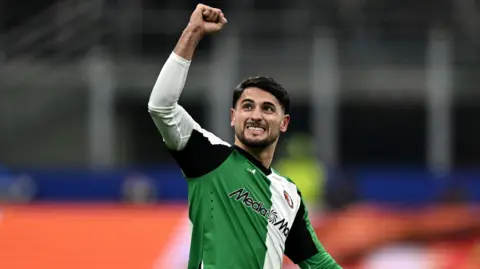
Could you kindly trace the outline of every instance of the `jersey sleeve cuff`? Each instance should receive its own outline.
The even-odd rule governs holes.
[[[184,59],[184,58],[178,55],[174,52],[172,52],[169,58],[175,61],[183,66],[188,67],[190,65],[191,61],[191,60]]]

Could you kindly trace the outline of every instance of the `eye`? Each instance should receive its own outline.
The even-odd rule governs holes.
[[[267,105],[268,106],[264,106],[263,109],[265,112],[271,113],[275,112],[275,108],[271,106]]]
[[[246,103],[241,107],[244,109],[249,110],[253,108],[253,105],[250,103]]]

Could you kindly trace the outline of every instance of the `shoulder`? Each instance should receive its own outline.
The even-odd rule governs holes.
[[[297,192],[300,194],[296,184],[295,183],[292,179],[288,177],[283,175],[276,170],[272,168],[272,174],[273,174],[277,177],[282,179],[285,183],[285,184],[289,185],[293,190],[294,188],[296,193]]]
[[[227,142],[223,140],[214,134],[202,128],[198,128],[193,129],[186,145],[181,151],[170,151],[182,169],[183,172],[187,178],[197,178],[209,173],[221,165],[233,151],[233,147]]]
[[[231,147],[231,144],[223,140],[217,136],[213,133],[200,127],[199,128],[195,128],[192,133],[192,135],[199,134],[197,135],[202,137],[199,139],[204,139],[208,140],[209,144],[212,145],[216,145],[228,147]]]

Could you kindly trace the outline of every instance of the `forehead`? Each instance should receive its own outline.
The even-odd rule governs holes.
[[[239,99],[239,103],[246,99],[250,99],[257,103],[261,103],[268,102],[272,103],[278,106],[280,105],[276,97],[270,93],[266,91],[259,88],[254,87],[250,87],[245,89]]]

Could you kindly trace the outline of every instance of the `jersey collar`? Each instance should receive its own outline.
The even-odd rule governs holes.
[[[243,155],[252,163],[258,168],[266,175],[268,175],[272,173],[272,172],[271,168],[267,168],[259,161],[255,158],[249,153],[236,145],[234,145],[234,148]]]

